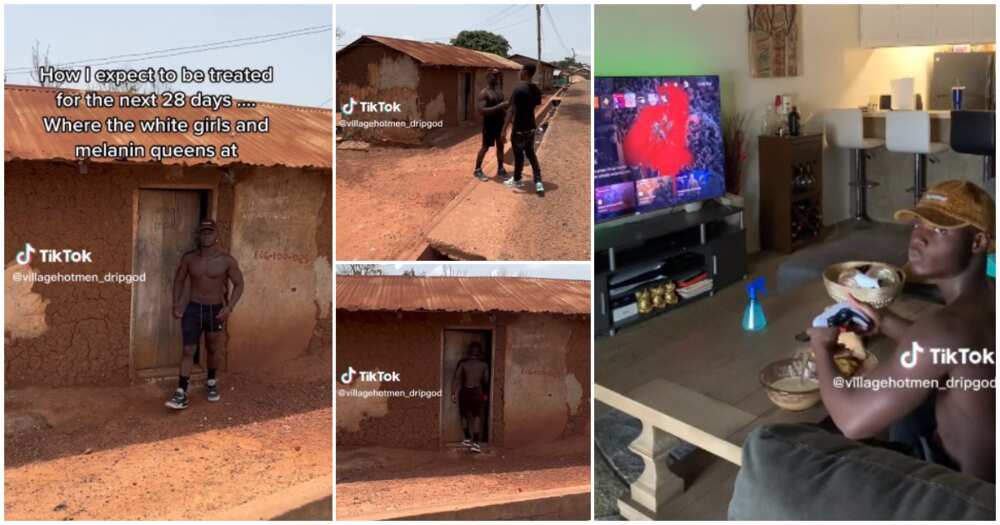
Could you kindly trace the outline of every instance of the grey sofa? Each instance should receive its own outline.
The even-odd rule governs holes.
[[[979,520],[996,521],[995,485],[891,450],[865,445],[813,426],[782,424],[763,426],[753,431],[744,444],[742,467],[737,477],[729,511],[729,520]]]

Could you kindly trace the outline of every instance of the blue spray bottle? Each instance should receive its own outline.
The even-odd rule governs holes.
[[[766,327],[767,323],[762,306],[758,300],[758,294],[766,294],[765,281],[764,277],[759,277],[751,281],[747,286],[749,301],[744,312],[742,322],[743,329],[747,331],[761,331]]]

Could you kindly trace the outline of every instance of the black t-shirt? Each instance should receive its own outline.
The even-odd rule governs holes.
[[[513,123],[513,131],[532,131],[536,126],[534,115],[535,107],[541,104],[542,98],[541,92],[537,85],[528,82],[524,82],[512,91],[511,102],[514,112]]]

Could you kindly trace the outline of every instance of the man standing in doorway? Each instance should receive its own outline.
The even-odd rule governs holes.
[[[544,196],[544,186],[542,182],[540,166],[534,149],[535,145],[536,123],[534,116],[535,108],[542,103],[542,96],[540,88],[531,81],[537,68],[534,64],[523,65],[520,75],[522,82],[512,93],[511,100],[513,111],[509,112],[506,119],[507,123],[513,122],[513,127],[511,133],[511,142],[515,159],[514,176],[503,183],[509,187],[518,188],[523,187],[522,176],[525,156],[531,164],[536,192],[540,196]]]
[[[504,141],[503,133],[507,108],[511,105],[505,99],[499,84],[501,76],[500,70],[492,69],[487,72],[486,78],[488,86],[481,91],[477,100],[477,107],[483,118],[482,143],[477,155],[474,175],[478,180],[487,181],[488,177],[483,173],[481,166],[488,149],[495,146],[497,161],[497,179],[507,177],[503,167]]]
[[[213,402],[220,400],[216,375],[219,360],[226,343],[224,325],[240,298],[244,288],[243,276],[236,260],[218,246],[217,223],[211,219],[203,219],[198,226],[198,249],[185,253],[176,271],[173,284],[173,316],[181,321],[183,348],[178,387],[171,399],[166,402],[167,407],[179,410],[188,407],[188,387],[195,354],[202,333],[204,332],[208,350],[207,363],[208,367],[207,400]],[[190,297],[187,305],[181,304],[186,281],[190,278]],[[230,281],[233,285],[232,291],[228,294]]]
[[[452,392],[451,397],[453,404],[458,401],[464,436],[463,445],[470,447],[473,452],[481,452],[480,441],[482,437],[483,420],[489,387],[489,365],[483,358],[483,348],[479,342],[472,342],[469,346],[467,357],[459,362],[456,368],[452,383]]]

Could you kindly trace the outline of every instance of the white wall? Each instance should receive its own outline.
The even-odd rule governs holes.
[[[746,5],[704,6],[695,12],[687,5],[655,6],[618,6],[598,5],[595,9],[596,75],[719,74],[722,82],[724,111],[753,112],[745,194],[752,219],[748,225],[748,244],[751,251],[759,250],[759,181],[755,140],[767,105],[772,103],[776,93],[793,94],[807,132],[822,130],[821,111],[834,107],[856,107],[867,103],[869,95],[889,93],[890,80],[908,75],[917,78],[916,88],[925,102],[933,54],[939,47],[862,49],[859,42],[859,10],[857,5],[808,5],[803,7],[801,76],[758,80],[749,75]],[[890,176],[894,179],[871,193],[870,210],[875,217],[889,220],[894,207],[905,206],[913,197],[901,192],[912,178],[912,157],[879,152],[869,167],[869,176],[877,181]],[[827,149],[824,155],[824,213],[827,224],[851,217],[849,180],[850,164],[847,152]],[[981,181],[979,157],[949,153],[929,169],[931,182],[946,177]],[[905,182],[896,182],[895,177],[905,177]]]

